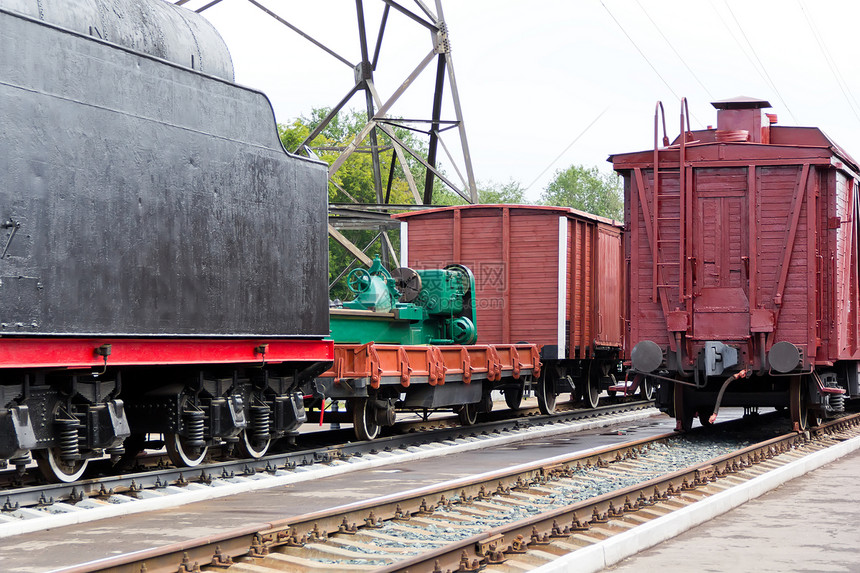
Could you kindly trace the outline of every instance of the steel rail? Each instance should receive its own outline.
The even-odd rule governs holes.
[[[455,424],[457,417],[401,422],[395,427],[401,434],[377,439],[372,441],[350,442],[353,433],[348,429],[333,433],[336,443],[290,452],[268,455],[256,460],[250,459],[235,460],[204,464],[195,467],[159,469],[83,480],[74,483],[38,485],[0,491],[0,506],[9,511],[18,507],[41,506],[60,501],[79,501],[86,497],[107,497],[114,494],[133,493],[142,489],[155,489],[191,483],[210,482],[214,479],[269,473],[359,456],[403,449],[413,446],[534,427],[649,408],[651,402],[635,401],[600,407],[593,410],[572,410],[549,416],[538,416],[536,407],[516,411],[519,417],[483,422],[468,427]]]
[[[503,562],[507,557],[549,544],[552,537],[558,537],[559,524],[570,524],[570,535],[578,524],[589,523],[608,524],[610,519],[616,518],[682,495],[707,497],[697,490],[711,482],[737,473],[811,441],[808,436],[792,432],[704,462],[625,488],[574,504],[494,528],[435,550],[377,569],[376,573],[414,572],[447,570],[462,570],[463,564],[484,566]],[[857,426],[860,421],[860,414],[830,422],[815,429],[814,436],[828,435],[830,429],[848,425]],[[653,492],[652,496],[645,498],[646,492]],[[581,522],[578,516],[586,517]]]
[[[276,547],[301,547],[307,543],[322,542],[332,533],[356,531],[356,524],[373,527],[385,520],[407,519],[411,516],[432,515],[434,508],[451,505],[451,500],[486,500],[504,494],[512,488],[539,486],[570,473],[576,464],[604,467],[612,461],[634,458],[648,444],[677,438],[679,434],[673,432],[658,436],[562,457],[539,461],[481,475],[480,479],[466,478],[282,520],[260,523],[232,531],[131,554],[109,558],[61,570],[65,573],[110,571],[139,573],[144,566],[147,573],[174,572],[183,567],[190,571],[197,565],[223,566],[225,561],[240,558],[264,558]],[[808,441],[804,434],[790,433],[689,467],[655,479],[517,522],[508,529],[497,528],[436,550],[383,567],[379,571],[434,571],[438,562],[443,570],[450,568],[457,570],[465,549],[469,562],[487,560],[504,552],[500,540],[523,535],[527,547],[534,527],[538,533],[538,543],[553,527],[576,512],[585,517],[597,511],[598,518],[618,515],[633,496],[640,505],[640,492],[656,489],[655,497],[661,497],[679,490],[690,490],[710,481],[715,476],[742,468]],[[860,414],[818,427],[813,434],[823,434],[836,425],[858,424]],[[733,421],[718,425],[724,428],[733,425]]]

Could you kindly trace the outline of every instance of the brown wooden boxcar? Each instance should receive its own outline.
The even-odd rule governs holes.
[[[677,417],[679,428],[689,428],[696,414],[704,425],[712,421],[720,405],[789,407],[797,428],[803,428],[813,419],[843,410],[845,395],[858,396],[858,252],[858,164],[817,128],[776,126],[776,116],[761,113],[770,104],[745,97],[713,103],[718,110],[717,128],[691,132],[682,128],[682,135],[670,146],[667,139],[653,150],[610,156],[615,169],[624,177],[629,291],[626,343],[634,370],[662,378],[657,396],[658,406]]]
[[[395,215],[401,222],[401,264],[418,269],[441,268],[454,262],[472,268],[476,282],[478,344],[531,342],[542,346],[541,360],[547,367],[537,390],[540,406],[548,412],[554,409],[556,394],[573,391],[596,407],[599,391],[611,385],[623,345],[625,285],[621,225],[611,220],[568,208],[506,205],[468,205]]]

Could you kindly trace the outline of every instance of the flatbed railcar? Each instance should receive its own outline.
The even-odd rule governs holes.
[[[0,465],[25,466],[34,455],[49,478],[70,482],[81,476],[92,457],[129,455],[146,446],[147,434],[162,434],[174,463],[191,466],[203,459],[208,446],[233,443],[248,456],[262,456],[271,441],[295,430],[304,419],[300,386],[331,364],[327,296],[327,213],[325,164],[286,154],[279,140],[271,105],[262,93],[235,85],[229,52],[215,29],[202,16],[160,0],[0,0],[0,221],[4,235],[0,247]]]
[[[860,396],[858,369],[860,362],[860,285],[858,279],[858,223],[860,216],[858,163],[818,128],[779,126],[774,115],[761,113],[770,103],[743,97],[712,103],[717,110],[717,127],[691,132],[683,101],[680,136],[670,144],[663,125],[663,140],[658,139],[659,114],[655,115],[654,150],[612,155],[609,160],[624,179],[627,272],[630,292],[625,340],[633,370],[659,381],[657,406],[676,417],[679,430],[689,428],[697,415],[703,425],[712,422],[721,406],[788,408],[796,430],[843,411],[846,398]]]
[[[415,412],[425,416],[440,410],[454,410],[463,426],[475,424],[479,413],[491,411],[493,405],[492,392],[499,389],[519,388],[519,393],[507,394],[508,407],[519,408],[526,382],[541,373],[539,347],[534,344],[479,343],[475,278],[468,267],[450,263],[441,268],[414,270],[404,266],[388,272],[377,257],[369,269],[356,268],[347,276],[347,287],[356,295],[349,302],[333,301],[330,311],[331,335],[335,343],[333,366],[318,376],[308,387],[308,410],[331,422],[351,422],[357,437],[363,440],[376,439],[383,427],[394,425],[397,411]],[[346,411],[329,409],[326,413],[327,404],[346,404]]]
[[[526,205],[473,205],[448,207],[394,215],[401,223],[401,263],[421,270],[453,263],[465,265],[475,273],[478,331],[477,342],[483,344],[531,343],[541,347],[542,373],[525,382],[534,387],[542,413],[554,413],[558,394],[567,393],[595,408],[602,390],[636,391],[639,386],[647,391],[645,380],[637,379],[634,386],[625,384],[619,368],[623,342],[625,286],[622,227],[618,222],[569,208]],[[524,383],[500,385],[509,404],[517,404],[522,397]]]

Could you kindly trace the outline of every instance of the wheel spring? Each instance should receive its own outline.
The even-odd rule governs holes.
[[[844,394],[831,394],[829,397],[829,405],[832,411],[837,412],[845,412],[845,398]]]
[[[205,446],[205,427],[204,412],[201,410],[185,410],[182,415],[185,428],[186,444],[191,447],[201,447]]]
[[[252,405],[250,408],[250,433],[252,441],[256,443],[261,443],[267,441],[270,436],[270,410],[268,406],[264,405]]]
[[[79,422],[76,418],[66,418],[64,419],[56,419],[55,424],[57,428],[57,436],[60,458],[67,461],[80,459],[80,455],[79,436],[78,432]]]

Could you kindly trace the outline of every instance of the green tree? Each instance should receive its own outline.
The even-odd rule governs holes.
[[[541,204],[550,205],[567,206],[598,215],[619,220],[623,220],[623,200],[621,180],[617,174],[601,172],[597,167],[588,167],[581,165],[574,165],[564,170],[556,171],[555,177],[542,194],[540,200]]]
[[[497,183],[493,182],[481,186],[478,190],[478,194],[479,202],[485,204],[527,204],[528,202],[525,197],[525,189],[520,182],[511,180],[506,183]]]
[[[528,204],[529,202],[525,197],[525,189],[519,181],[511,180],[505,183],[490,182],[486,183],[478,182],[478,203],[483,204]],[[447,206],[467,204],[467,201],[454,192],[444,187],[437,187],[434,191],[434,204]]]

